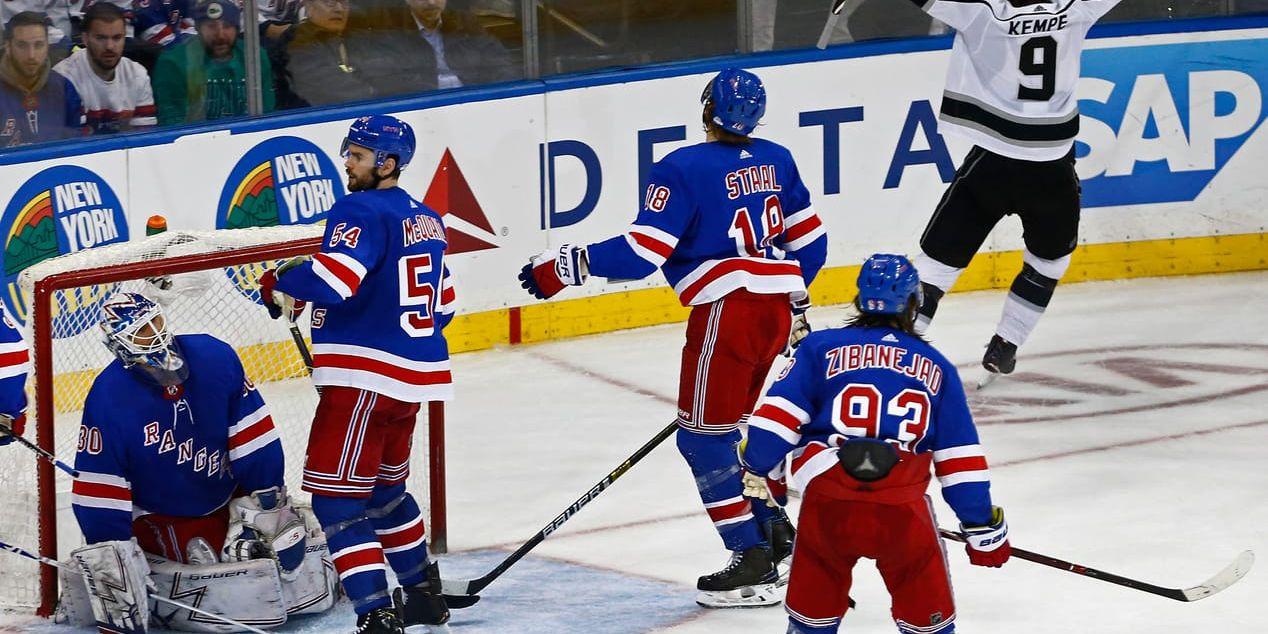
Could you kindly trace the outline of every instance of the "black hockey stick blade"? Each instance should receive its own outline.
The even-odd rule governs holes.
[[[1217,574],[1201,584],[1187,588],[1168,588],[1106,572],[1023,549],[1012,547],[1012,555],[1029,561],[1084,576],[1179,601],[1190,602],[1209,597],[1231,586],[1247,574],[1254,562],[1254,555],[1252,551],[1244,551],[1230,564]],[[964,542],[964,537],[958,533],[945,529],[938,529],[942,537],[953,541]]]
[[[578,512],[676,431],[677,420],[669,424],[595,485],[586,492],[565,510],[507,557],[491,571],[483,576],[475,579],[442,580],[442,592],[448,606],[452,608],[468,607],[479,600],[478,593],[486,587]]]

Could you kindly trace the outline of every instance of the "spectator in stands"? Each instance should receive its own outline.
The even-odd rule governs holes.
[[[240,10],[233,0],[203,0],[193,9],[198,37],[189,39],[163,52],[155,69],[153,81],[160,126],[247,115],[245,55],[244,45],[239,37]],[[261,86],[264,112],[271,112],[275,106],[271,70],[267,57],[260,53]]]
[[[70,51],[72,31],[72,19],[82,11],[85,0],[0,0],[0,22],[7,24],[17,13],[29,11],[43,14],[49,18],[49,42],[51,51],[62,51],[63,56]],[[55,56],[52,61],[59,61]]]
[[[137,39],[153,45],[170,48],[195,35],[194,0],[132,0],[133,9],[134,35]]]
[[[79,95],[69,80],[51,69],[49,54],[49,20],[43,13],[21,12],[14,15],[4,26],[4,53],[0,60],[0,148],[74,137],[86,134],[83,109]]]
[[[438,85],[440,89],[518,79],[522,77],[522,69],[513,64],[508,53],[498,41],[486,33],[473,16],[464,12],[447,10],[447,0],[404,0],[403,26],[414,27],[435,53],[437,61]]]
[[[157,125],[156,110],[148,72],[142,65],[123,56],[126,26],[125,14],[118,6],[105,2],[98,2],[89,7],[83,14],[81,25],[84,48],[79,49],[53,68],[72,82],[83,100],[88,125],[93,133],[98,134],[148,128]]]
[[[349,29],[350,0],[304,0],[305,19],[288,34],[291,39],[284,53],[287,60],[286,68],[291,89],[310,105],[333,104],[434,90],[437,86],[436,58],[430,46],[412,33],[392,28]]]

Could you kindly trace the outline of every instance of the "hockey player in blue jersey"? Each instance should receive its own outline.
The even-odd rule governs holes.
[[[322,390],[309,441],[302,488],[313,494],[313,508],[325,531],[344,587],[358,616],[358,632],[391,634],[415,624],[439,625],[448,621],[449,611],[439,591],[439,570],[429,558],[421,509],[406,488],[412,436],[420,403],[452,399],[448,349],[442,330],[453,317],[454,293],[445,261],[446,235],[441,217],[397,186],[398,177],[414,155],[416,139],[409,125],[391,116],[377,115],[355,120],[342,146],[350,193],[329,210],[322,250],[309,260],[292,262],[261,277],[261,294],[274,316],[293,315],[302,302],[312,302],[313,381]],[[401,587],[389,594],[385,557]]]
[[[803,313],[809,304],[807,289],[826,259],[827,237],[789,151],[776,143],[751,136],[765,111],[766,94],[760,79],[747,71],[727,68],[708,82],[701,98],[706,142],[675,150],[652,167],[639,214],[626,233],[586,246],[564,244],[556,251],[534,257],[520,274],[524,287],[537,298],[547,299],[569,285],[581,285],[590,275],[612,279],[642,279],[660,269],[685,306],[692,306],[680,372],[677,446],[692,470],[704,505],[733,558],[723,570],[699,578],[697,601],[709,607],[778,604],[776,565],[790,554],[793,530],[783,512],[745,499],[734,447],[741,437],[738,427],[754,405],[774,358],[809,330]]]
[[[283,484],[283,451],[267,407],[230,346],[206,334],[172,335],[160,305],[137,293],[116,293],[101,305],[101,325],[106,345],[116,358],[94,380],[84,404],[75,463],[78,474],[71,488],[72,509],[88,545],[72,553],[92,592],[92,612],[100,629],[112,632],[145,632],[147,627],[146,580],[151,570],[142,551],[179,564],[210,565],[264,555],[275,560],[283,578],[297,572],[305,558],[307,531],[301,518],[291,506]],[[126,588],[121,594],[107,589],[110,585]],[[280,573],[270,565],[273,580]]]
[[[13,442],[12,435],[21,436],[25,429],[25,413],[27,405],[25,390],[26,377],[30,369],[30,359],[29,352],[20,332],[4,308],[0,306],[0,447]]]
[[[904,256],[877,254],[866,260],[858,277],[857,315],[842,328],[821,330],[807,336],[749,420],[749,434],[740,459],[752,473],[785,479],[803,493],[796,550],[786,600],[790,634],[835,634],[848,606],[852,569],[859,558],[873,559],[892,596],[892,614],[900,632],[911,634],[948,634],[954,631],[955,612],[947,564],[930,502],[926,495],[931,465],[942,486],[942,495],[959,519],[971,563],[998,568],[1011,554],[1003,511],[991,503],[987,465],[955,366],[916,334],[915,323],[922,293],[917,273]],[[744,481],[749,492],[763,497],[764,480],[749,474]]]

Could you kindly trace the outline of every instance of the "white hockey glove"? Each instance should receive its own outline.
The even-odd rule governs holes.
[[[752,472],[745,462],[743,456],[748,440],[746,436],[736,446],[740,466],[743,470],[742,481],[743,488],[742,495],[746,497],[763,500],[768,507],[775,508],[782,507],[786,502],[787,488],[784,483]]]
[[[94,618],[100,630],[125,634],[139,634],[148,631],[149,608],[148,604],[149,566],[136,540],[103,542],[78,548],[71,553],[71,559],[79,567],[87,587]]]
[[[293,579],[305,557],[307,532],[303,520],[292,507],[284,487],[275,487],[254,492],[250,495],[233,499],[230,503],[230,526],[224,549],[224,561],[242,561],[251,559],[270,558],[275,560],[283,579],[288,580]]]
[[[804,338],[811,332],[811,327],[806,316],[807,312],[811,305],[808,293],[792,299],[792,321],[788,344],[783,353],[787,356],[791,356]]]

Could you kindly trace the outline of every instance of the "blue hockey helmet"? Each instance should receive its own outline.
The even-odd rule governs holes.
[[[415,151],[415,136],[411,126],[398,118],[387,115],[371,115],[356,119],[351,125],[348,133],[341,146],[340,155],[346,158],[349,145],[354,144],[375,151],[375,166],[380,168],[389,156],[396,156],[398,169],[404,169],[412,159]]]
[[[130,292],[121,292],[111,296],[102,304],[100,326],[103,332],[106,346],[127,368],[140,370],[159,385],[172,386],[182,384],[188,377],[189,370],[171,331],[167,326],[161,306],[143,295]]]
[[[766,102],[766,93],[761,80],[754,74],[748,71],[736,68],[727,68],[718,73],[705,88],[701,97],[701,104],[712,103],[713,108],[711,121],[726,131],[747,137],[754,131],[765,112]]]
[[[857,279],[859,308],[863,313],[878,314],[901,314],[906,310],[910,300],[914,297],[918,306],[922,302],[923,296],[917,271],[909,260],[903,255],[891,254],[873,254],[862,266]]]

